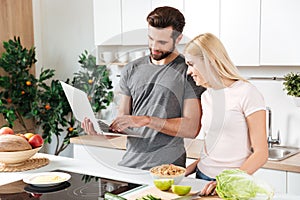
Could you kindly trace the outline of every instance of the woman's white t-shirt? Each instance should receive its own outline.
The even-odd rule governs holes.
[[[201,122],[202,126],[198,138],[204,139],[204,145],[198,165],[199,170],[206,175],[212,178],[214,178],[225,169],[239,168],[242,164],[251,154],[251,146],[248,131],[248,127],[246,121],[246,117],[259,110],[265,110],[266,106],[262,95],[255,86],[248,82],[242,81],[236,81],[229,87],[220,90],[216,90],[209,88],[201,95],[202,113],[202,117]]]

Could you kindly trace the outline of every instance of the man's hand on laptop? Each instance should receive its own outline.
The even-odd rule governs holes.
[[[121,132],[119,133],[125,132],[125,134],[127,129],[128,131],[128,128],[137,128],[142,127],[150,123],[150,118],[147,116],[138,116],[126,115],[122,115],[124,116],[120,116],[115,119],[110,126],[110,127],[112,131]]]
[[[89,135],[102,135],[102,133],[97,133],[92,122],[89,118],[85,118],[81,124],[81,128],[83,128],[85,133],[87,133]],[[106,131],[108,131],[108,128],[110,132],[125,134],[127,134],[126,132],[122,131],[113,130],[109,127],[108,126]]]
[[[89,118],[85,118],[82,122],[81,124],[81,128],[83,128],[85,132],[86,133],[90,135],[97,135],[97,133],[94,128],[93,124],[90,120]]]

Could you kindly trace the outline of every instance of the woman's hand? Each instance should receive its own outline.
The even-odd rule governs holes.
[[[188,175],[192,174],[196,172],[197,165],[200,160],[201,159],[198,159],[192,163],[188,166],[186,168],[185,176],[190,176]]]
[[[207,183],[201,191],[201,195],[206,195],[204,196],[211,195],[216,195],[216,191],[215,190],[217,183],[216,181],[209,181],[211,182]]]

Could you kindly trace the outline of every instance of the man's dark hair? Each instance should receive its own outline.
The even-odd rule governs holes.
[[[147,17],[147,23],[153,27],[160,28],[165,28],[171,26],[173,29],[172,38],[175,40],[183,31],[183,29],[185,25],[185,19],[183,14],[177,9],[172,7],[164,6],[162,7],[158,7],[151,12]]]

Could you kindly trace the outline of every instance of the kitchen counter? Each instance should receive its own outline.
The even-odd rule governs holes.
[[[37,169],[20,172],[0,172],[0,186],[20,180],[21,180],[25,177],[30,175],[34,173],[45,172],[56,170],[60,170],[89,175],[100,177],[106,179],[145,185],[144,187],[153,187],[153,180],[151,176],[149,171],[143,170],[124,167],[117,165],[117,163],[113,163],[109,165],[99,162],[99,163],[84,161],[66,157],[52,155],[48,154],[39,153],[34,156],[39,157],[45,157],[50,160],[49,164],[43,167]],[[200,190],[207,182],[203,180],[188,177],[184,177],[181,184],[186,185],[192,185],[192,191],[196,192]]]
[[[71,143],[78,144],[95,146],[111,148],[126,150],[126,136],[117,137],[107,136],[99,136],[83,135],[83,136],[71,138]],[[300,153],[297,154],[286,159],[281,161],[268,161],[262,168],[269,169],[287,171],[300,173]],[[199,156],[199,154],[202,143],[200,140],[185,139],[185,146],[187,150],[187,157],[191,159],[197,159]]]
[[[147,171],[123,167],[116,164],[111,166],[104,165],[103,163],[99,163],[84,161],[66,157],[50,155],[50,154],[39,153],[34,156],[41,157],[45,157],[50,160],[49,164],[43,167],[37,169],[20,172],[0,172],[0,186],[9,183],[22,179],[26,176],[33,174],[31,173],[46,172],[56,170],[62,170],[90,175],[97,176],[108,179],[117,180],[125,182],[129,182],[139,184],[151,184],[151,174]]]
[[[76,173],[85,174],[101,177],[105,179],[115,180],[124,182],[128,182],[145,185],[140,187],[124,193],[123,196],[130,200],[134,200],[137,194],[145,194],[142,192],[149,191],[154,191],[153,180],[149,172],[144,170],[135,169],[118,166],[117,163],[112,163],[112,165],[106,165],[100,162],[98,163],[80,160],[66,157],[50,155],[48,154],[39,153],[35,155],[38,157],[45,157],[50,160],[49,164],[43,167],[37,169],[20,172],[0,172],[0,186],[20,180],[34,173],[45,172],[56,170],[62,170]],[[186,185],[192,185],[192,192],[196,192],[200,190],[207,182],[202,180],[188,177],[184,177],[183,181],[179,184]],[[283,200],[284,199],[300,199],[300,196],[291,196],[284,194],[275,194],[274,200],[277,199]],[[201,197],[201,199],[211,199],[216,200],[221,198],[215,197]],[[157,190],[159,195],[162,191]],[[174,194],[168,194],[170,195],[174,196]]]
[[[285,171],[300,173],[300,153],[299,153],[295,155],[285,159],[281,161],[268,161],[263,167],[263,168],[270,169]]]
[[[126,150],[126,142],[127,136],[105,136],[99,135],[97,136],[87,135],[71,138],[70,142],[76,144],[104,147],[109,148],[113,148],[122,150]],[[200,150],[202,145],[202,141],[200,140],[188,139],[186,138],[184,139],[185,143],[185,147],[187,150],[187,157],[190,158],[198,158],[200,155]]]

